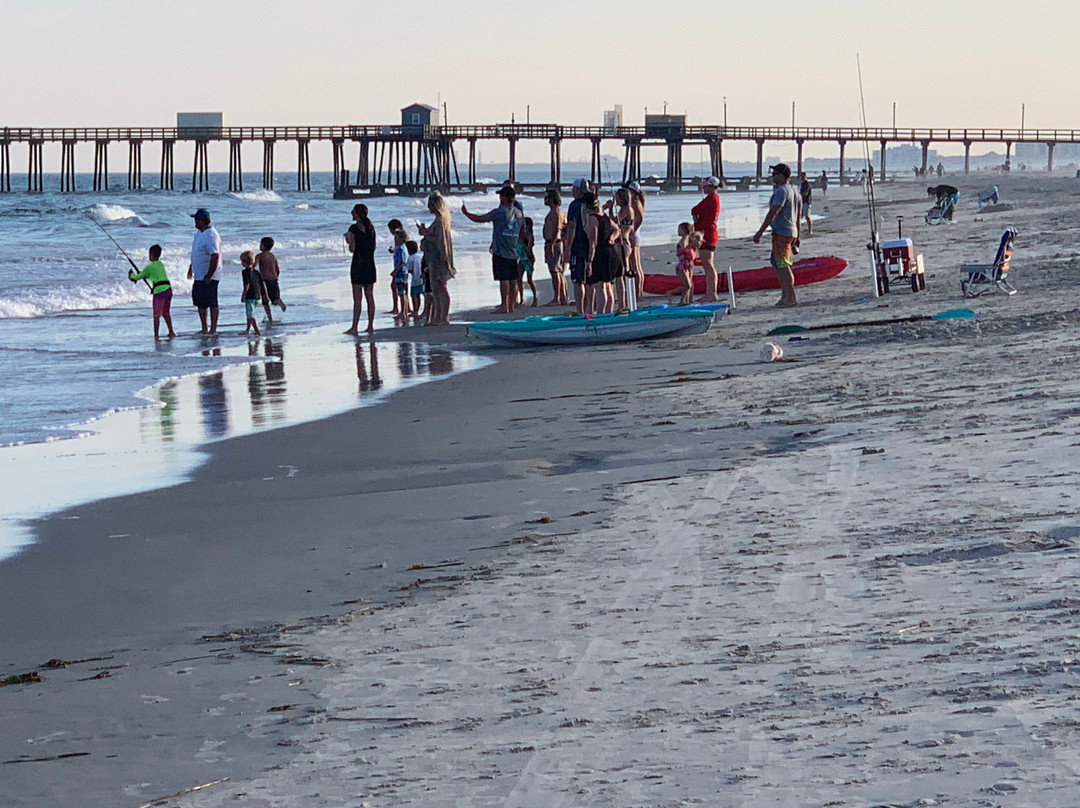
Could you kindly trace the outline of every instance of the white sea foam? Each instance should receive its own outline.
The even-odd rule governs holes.
[[[257,202],[281,202],[285,200],[278,194],[272,190],[264,189],[260,189],[248,192],[230,192],[228,196],[241,200]]]
[[[113,222],[130,221],[141,226],[148,226],[148,223],[133,211],[123,206],[104,203],[95,203],[86,210],[96,220],[100,222]]]
[[[138,287],[129,284],[104,287],[78,287],[65,289],[61,291],[33,292],[16,296],[0,296],[0,319],[28,319],[66,312],[102,310],[146,299],[146,294]]]

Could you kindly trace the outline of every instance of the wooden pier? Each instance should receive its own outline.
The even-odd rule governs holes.
[[[598,127],[511,123],[482,126],[306,126],[183,128],[0,128],[0,192],[11,192],[11,145],[23,144],[28,151],[27,193],[44,191],[43,144],[61,144],[60,192],[76,192],[75,149],[80,143],[94,143],[93,190],[108,190],[108,145],[118,142],[128,143],[127,188],[142,189],[142,147],[145,142],[161,143],[159,186],[162,190],[175,190],[174,146],[179,140],[194,143],[191,191],[209,188],[208,144],[213,141],[229,142],[229,191],[243,191],[241,148],[247,142],[263,143],[262,188],[274,188],[274,153],[278,142],[295,143],[298,151],[297,191],[310,191],[310,143],[328,143],[332,152],[335,195],[351,197],[387,193],[418,194],[437,189],[448,192],[478,190],[477,148],[480,141],[503,141],[509,148],[508,180],[516,183],[516,145],[522,140],[548,141],[550,152],[550,179],[539,187],[566,187],[562,174],[562,146],[565,141],[588,141],[591,153],[591,180],[603,184],[648,180],[641,176],[643,148],[663,148],[666,153],[666,175],[651,182],[666,191],[695,189],[697,178],[683,176],[683,148],[708,146],[710,173],[724,179],[723,146],[732,141],[756,144],[756,172],[751,181],[762,181],[765,143],[796,146],[796,172],[802,171],[804,145],[809,142],[837,144],[841,177],[847,176],[846,151],[849,144],[869,144],[880,148],[879,179],[889,178],[886,155],[889,145],[920,143],[922,150],[922,169],[926,169],[931,144],[958,143],[964,146],[966,174],[970,169],[970,151],[973,144],[1002,144],[1008,161],[1014,143],[1037,143],[1048,148],[1047,169],[1052,171],[1055,145],[1080,142],[1080,130],[764,127],[687,126],[667,127]],[[602,143],[620,141],[624,152],[621,175],[605,177],[601,157]],[[463,177],[458,165],[458,149],[467,151]]]

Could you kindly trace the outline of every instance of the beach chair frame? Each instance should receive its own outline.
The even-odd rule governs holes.
[[[940,205],[936,204],[928,210],[924,218],[927,225],[944,223],[952,223],[953,219],[949,217],[950,212],[954,212],[959,200],[959,193],[950,195]]]
[[[1016,288],[1008,281],[1008,275],[1012,253],[1012,244],[1018,233],[1015,228],[1009,227],[1003,231],[993,263],[960,265],[960,281],[962,293],[965,297],[976,297],[987,292],[1000,291],[1010,296],[1017,292]]]

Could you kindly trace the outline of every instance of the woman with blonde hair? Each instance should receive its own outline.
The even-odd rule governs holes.
[[[427,324],[433,326],[449,326],[450,295],[447,282],[457,274],[453,264],[451,230],[451,215],[445,200],[441,194],[434,192],[428,197],[427,208],[436,217],[430,226],[419,224],[418,229],[422,238],[421,245],[427,264],[429,281],[432,289],[432,312]]]

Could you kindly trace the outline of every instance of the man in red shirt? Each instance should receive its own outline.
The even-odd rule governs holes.
[[[714,262],[714,254],[719,238],[717,223],[721,208],[718,190],[721,183],[717,177],[711,176],[703,180],[700,187],[705,196],[691,211],[695,231],[702,232],[702,242],[699,252],[706,282],[705,302],[717,302],[717,273]]]

